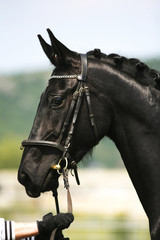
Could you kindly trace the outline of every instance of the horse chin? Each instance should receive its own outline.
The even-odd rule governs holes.
[[[33,192],[27,189],[26,188],[26,192],[29,197],[33,198],[37,198],[42,194],[39,192]]]
[[[27,185],[29,186],[25,186],[26,192],[28,196],[34,198],[38,198],[41,194],[42,193],[50,191],[52,191],[52,192],[56,189],[57,189],[59,185],[58,181],[58,177],[59,177],[57,174],[56,178],[52,172],[49,172],[44,180],[44,182],[40,185],[39,186],[32,184]]]

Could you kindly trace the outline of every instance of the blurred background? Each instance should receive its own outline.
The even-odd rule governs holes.
[[[116,53],[129,58],[133,57],[138,58],[156,70],[160,70],[160,17],[159,12],[160,4],[159,0],[98,0],[61,0],[57,1],[49,0],[29,0],[25,1],[17,0],[0,1],[0,217],[18,221],[31,221],[39,219],[49,211],[55,212],[54,200],[50,193],[43,194],[39,199],[32,199],[27,196],[24,189],[17,181],[17,171],[22,153],[19,149],[22,140],[28,137],[36,111],[40,96],[46,85],[53,68],[46,57],[41,48],[36,35],[40,34],[49,42],[46,28],[50,28],[58,39],[64,43],[70,49],[78,52],[84,53],[95,48],[100,48],[105,54]],[[65,235],[75,240],[108,240],[149,240],[148,221],[127,173],[120,156],[114,144],[107,137],[95,148],[92,156],[81,164],[79,170],[81,185],[77,186],[73,177],[70,177],[71,192],[73,200],[75,220],[70,228]],[[62,212],[66,210],[66,192],[61,181],[59,195]]]

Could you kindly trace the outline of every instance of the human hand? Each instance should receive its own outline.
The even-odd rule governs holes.
[[[73,221],[74,219],[74,217],[72,213],[60,213],[54,216],[52,215],[54,214],[50,213],[44,216],[42,221],[38,221],[37,223],[39,232],[41,234],[48,234],[52,232],[55,228],[62,229],[68,228]]]

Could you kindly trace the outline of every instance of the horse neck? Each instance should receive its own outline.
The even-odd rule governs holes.
[[[107,118],[111,113],[112,117],[109,131],[106,132],[115,143],[121,155],[129,174],[138,194],[144,208],[151,221],[151,226],[157,217],[156,210],[157,204],[155,195],[157,186],[160,185],[160,179],[154,178],[154,176],[157,176],[160,168],[160,163],[159,159],[160,151],[157,140],[160,136],[160,131],[158,131],[160,123],[160,111],[159,92],[153,88],[143,85],[128,74],[118,70],[116,70],[112,67],[106,64],[102,64],[97,70],[97,78],[94,78],[93,83],[94,87],[99,93],[103,106],[109,104],[111,105],[111,109],[110,113],[106,114],[105,119],[107,122]],[[148,180],[155,182],[152,186],[148,184]],[[153,161],[157,168],[151,168]],[[96,73],[96,70],[94,70],[93,77]],[[153,148],[155,153],[153,156]],[[153,171],[149,175],[149,171]]]

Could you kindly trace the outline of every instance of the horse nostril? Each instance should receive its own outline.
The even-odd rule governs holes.
[[[21,172],[23,173],[19,173],[18,177],[18,181],[22,184],[24,185],[25,184],[27,180],[27,176],[25,172]]]

